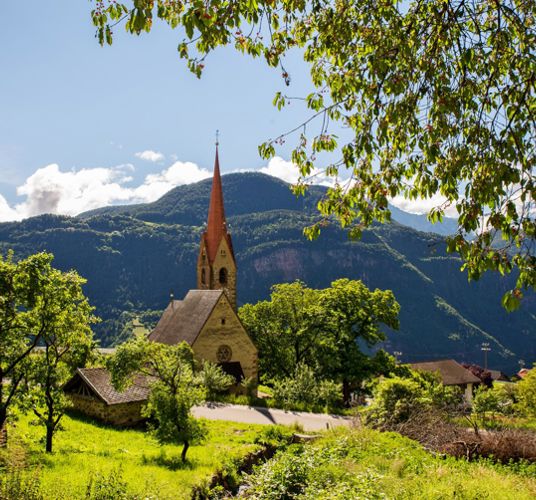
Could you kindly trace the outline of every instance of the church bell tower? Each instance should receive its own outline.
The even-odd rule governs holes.
[[[197,288],[201,290],[224,290],[232,306],[236,311],[236,266],[232,244],[231,236],[228,231],[225,216],[218,152],[218,143],[216,143],[216,151],[211,195],[206,229],[202,236],[201,240],[197,266]]]

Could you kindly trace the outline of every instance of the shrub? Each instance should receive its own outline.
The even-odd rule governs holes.
[[[297,366],[293,377],[274,381],[273,398],[276,405],[288,410],[293,409],[311,410],[318,408],[323,408],[329,411],[334,409],[342,401],[342,385],[331,381],[317,379],[313,370],[309,366],[301,364]]]
[[[516,407],[517,411],[522,415],[529,418],[536,418],[536,364],[535,367],[527,373],[527,375],[516,384],[516,393],[518,400]]]
[[[200,376],[203,384],[207,391],[207,398],[210,400],[214,400],[221,394],[226,392],[234,383],[234,378],[226,373],[217,365],[207,361],[203,361]]]
[[[85,498],[88,500],[130,500],[136,497],[129,496],[127,492],[127,484],[123,477],[123,472],[121,468],[113,469],[106,477],[104,474],[98,473],[93,476],[91,476],[86,488],[86,494]]]

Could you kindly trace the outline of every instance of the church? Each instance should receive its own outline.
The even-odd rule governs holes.
[[[233,247],[225,216],[223,193],[219,162],[218,147],[217,143],[212,184],[206,229],[202,234],[197,262],[197,289],[190,290],[182,301],[172,298],[153,331],[148,336],[151,341],[172,345],[184,341],[191,346],[196,359],[214,362],[235,379],[234,391],[241,391],[240,382],[246,378],[258,380],[258,351],[237,316],[236,276],[237,270]],[[126,391],[119,393],[112,386],[109,373],[103,368],[82,368],[76,374],[64,388],[72,401],[75,409],[104,421],[121,425],[133,424],[141,420],[140,411],[149,394],[149,385],[143,377],[138,377]]]

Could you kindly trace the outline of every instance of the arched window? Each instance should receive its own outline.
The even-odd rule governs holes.
[[[221,268],[219,272],[219,283],[224,285],[227,284],[228,273],[226,268]]]
[[[201,280],[202,284],[206,284],[206,272],[204,268],[201,271]]]

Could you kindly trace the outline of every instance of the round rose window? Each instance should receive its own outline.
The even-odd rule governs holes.
[[[232,355],[232,351],[230,347],[226,345],[221,345],[218,349],[217,354],[217,358],[218,362],[227,362],[231,360]]]

